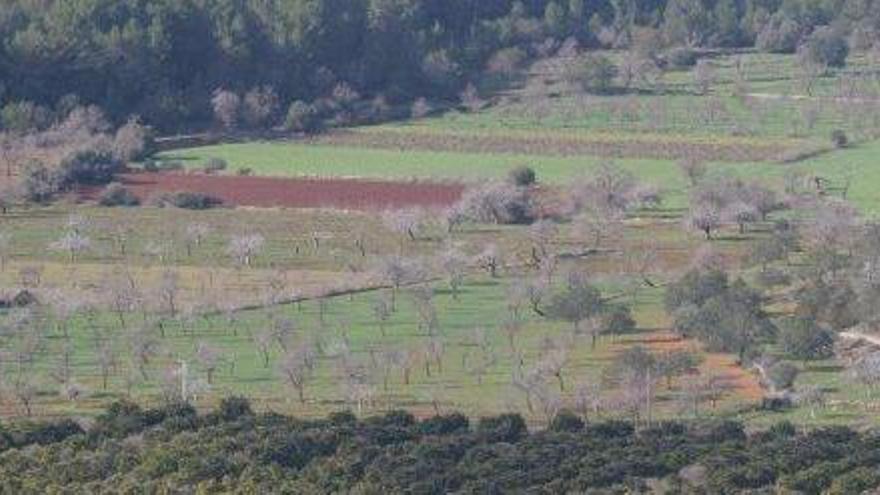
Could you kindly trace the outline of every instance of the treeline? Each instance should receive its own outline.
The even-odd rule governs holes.
[[[101,106],[118,124],[137,114],[147,123],[167,131],[210,123],[217,110],[217,91],[223,89],[239,96],[260,122],[268,119],[260,112],[272,111],[280,122],[292,104],[325,99],[343,107],[361,99],[378,107],[456,96],[483,71],[503,72],[533,57],[555,52],[570,39],[582,47],[629,47],[648,36],[651,46],[749,46],[756,43],[769,51],[792,51],[819,25],[829,25],[851,37],[851,45],[871,46],[880,23],[874,2],[828,0],[194,0],[9,0],[0,4],[0,103],[30,102],[35,106],[26,109],[36,117],[61,113],[81,102]],[[3,117],[7,131],[22,121]],[[292,120],[303,118],[299,104]],[[12,110],[13,118],[23,113],[21,108]]]
[[[747,434],[739,422],[663,423],[638,429],[625,422],[585,423],[575,415],[561,413],[547,430],[530,432],[517,414],[483,418],[474,424],[458,413],[418,421],[406,411],[361,420],[348,413],[335,413],[325,420],[306,421],[273,414],[255,414],[244,399],[226,399],[215,412],[200,416],[190,405],[178,404],[145,411],[130,403],[117,403],[99,416],[87,432],[70,420],[49,424],[22,424],[3,428],[0,439],[0,488],[5,493],[81,492],[318,493],[507,493],[516,492],[557,493],[775,493],[777,489],[808,494],[854,494],[880,485],[880,434],[858,433],[846,427],[829,427],[802,433],[786,422],[759,433]]]

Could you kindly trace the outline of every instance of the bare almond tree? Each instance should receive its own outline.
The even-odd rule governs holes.
[[[686,157],[678,161],[678,166],[682,173],[689,181],[692,187],[695,187],[705,176],[707,172],[707,166],[703,161],[695,157]]]
[[[272,345],[274,341],[274,332],[270,329],[264,329],[260,330],[256,330],[252,335],[252,340],[259,354],[262,358],[264,368],[269,368]]]
[[[433,108],[425,97],[421,97],[416,99],[412,105],[410,113],[413,119],[421,119],[426,117],[432,113]]]
[[[205,342],[201,342],[197,344],[196,355],[196,359],[205,372],[207,377],[207,382],[209,385],[213,383],[214,374],[220,365],[222,356],[219,349]]]
[[[193,250],[201,247],[206,237],[210,231],[210,228],[207,224],[195,222],[188,225],[185,232],[185,244],[187,253],[187,257],[192,257]]]
[[[461,250],[454,246],[449,246],[440,254],[439,263],[441,269],[445,276],[454,300],[458,299],[460,288],[464,282],[467,269],[467,258]]]
[[[228,130],[235,128],[238,122],[241,109],[241,99],[236,93],[220,88],[214,92],[211,102],[215,118]]]
[[[159,299],[161,311],[173,318],[177,315],[178,309],[179,277],[177,272],[170,270],[163,270],[157,290],[157,294]],[[162,335],[164,338],[164,329]]]
[[[476,264],[486,271],[493,278],[498,278],[498,271],[502,262],[501,254],[497,244],[491,243],[483,247],[482,252],[478,254],[475,260]]]
[[[262,250],[265,244],[265,238],[259,234],[248,234],[246,235],[238,235],[231,238],[227,246],[227,253],[234,259],[238,266],[251,267],[254,259]]]
[[[66,232],[56,241],[50,244],[50,249],[66,252],[71,263],[76,263],[80,255],[91,248],[91,242],[90,238],[83,235],[74,229]]]
[[[115,158],[125,163],[142,158],[147,150],[150,132],[148,128],[143,125],[137,117],[132,117],[122,126],[116,132],[112,144],[112,152]]]
[[[712,63],[706,59],[699,59],[695,67],[693,73],[694,80],[698,93],[702,95],[705,95],[709,93],[716,80],[716,72]]]
[[[248,125],[255,128],[264,127],[271,123],[272,117],[277,114],[280,107],[278,94],[273,87],[266,85],[267,86],[254,87],[245,94],[241,104],[244,119]]]
[[[373,302],[372,308],[373,314],[379,326],[381,334],[384,338],[386,335],[386,331],[387,323],[390,319],[394,311],[393,307],[392,296],[389,291],[381,291]]]
[[[479,92],[474,84],[469,83],[459,96],[460,101],[462,106],[470,112],[477,112],[483,108],[486,104],[479,94]]]
[[[402,210],[390,210],[383,213],[382,218],[384,226],[393,232],[407,236],[411,241],[416,241],[416,234],[420,228],[423,222],[423,213],[415,209],[406,209]]]
[[[375,271],[381,278],[391,285],[392,289],[391,294],[391,305],[392,311],[396,311],[396,297],[397,293],[402,286],[408,284],[423,281],[427,278],[427,272],[422,263],[418,260],[406,258],[399,256],[391,256],[380,259]]]

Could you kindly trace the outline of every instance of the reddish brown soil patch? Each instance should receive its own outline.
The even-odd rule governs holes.
[[[734,393],[737,397],[750,401],[758,401],[763,397],[764,393],[755,376],[737,364],[735,356],[717,353],[705,353],[703,362],[700,367],[700,373],[709,376],[716,376],[721,382],[722,388]],[[643,345],[656,352],[666,352],[674,350],[683,350],[698,351],[701,347],[697,341],[680,338],[669,331],[660,330],[647,334],[638,336],[638,339],[630,339],[625,342],[626,347],[636,344]]]
[[[451,205],[459,199],[464,189],[464,185],[414,182],[370,181],[366,180],[219,176],[175,173],[128,173],[120,176],[118,180],[144,202],[161,193],[186,191],[204,193],[222,199],[225,204],[237,206],[311,208],[334,208],[364,210],[375,210],[411,207],[441,207]],[[88,188],[80,192],[80,197],[87,200],[95,200],[100,193],[100,189]]]

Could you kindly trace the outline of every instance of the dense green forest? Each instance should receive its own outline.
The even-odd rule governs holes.
[[[19,424],[0,433],[0,491],[7,493],[135,493],[512,493],[778,493],[777,488],[807,494],[853,494],[880,484],[880,434],[858,433],[843,426],[800,432],[785,422],[763,432],[748,434],[735,422],[663,423],[637,428],[626,422],[584,423],[579,417],[562,412],[545,431],[529,432],[517,414],[484,418],[472,425],[466,417],[454,414],[417,421],[405,411],[359,420],[349,413],[338,413],[325,420],[305,421],[274,414],[254,414],[244,399],[225,399],[216,411],[200,417],[189,405],[171,405],[146,411],[130,403],[117,403],[96,419],[87,432],[71,420],[45,424]]]
[[[827,25],[868,44],[880,25],[880,9],[870,0],[276,0],[6,0],[0,6],[0,100],[5,104],[27,101],[35,104],[26,110],[36,114],[60,113],[80,103],[100,105],[119,124],[133,114],[166,132],[210,123],[212,96],[219,89],[251,94],[252,100],[270,100],[268,107],[282,114],[294,100],[312,101],[333,96],[346,101],[378,97],[393,105],[421,97],[449,99],[484,71],[491,60],[514,62],[554,49],[567,39],[576,39],[581,47],[630,46],[644,29],[661,35],[663,46],[716,47],[758,46],[769,51],[791,51],[818,26]]]

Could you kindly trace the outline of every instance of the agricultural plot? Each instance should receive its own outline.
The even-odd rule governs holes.
[[[511,310],[511,290],[530,274],[515,261],[526,256],[528,241],[515,241],[519,234],[504,228],[465,230],[456,237],[465,249],[510,235],[507,265],[496,279],[479,270],[470,271],[454,294],[445,280],[432,282],[436,328],[427,328],[420,285],[395,290],[395,310],[381,316],[376,307],[390,296],[391,288],[326,298],[307,293],[310,281],[305,271],[269,271],[269,266],[311,266],[309,253],[289,254],[276,247],[256,259],[253,268],[214,268],[213,282],[226,291],[226,300],[250,304],[253,308],[240,310],[218,304],[219,298],[204,287],[207,269],[181,253],[143,268],[129,260],[100,266],[87,261],[46,261],[35,294],[88,305],[74,317],[55,312],[39,316],[49,331],[38,344],[7,336],[9,347],[23,353],[27,345],[38,345],[29,368],[34,373],[32,385],[40,391],[29,405],[37,414],[82,413],[99,408],[114,397],[148,398],[176,393],[183,363],[190,392],[205,406],[224,396],[242,394],[252,398],[261,408],[288,411],[304,416],[319,416],[343,407],[371,411],[405,406],[423,415],[456,409],[474,415],[512,410],[523,411],[537,424],[562,403],[572,407],[596,391],[604,369],[619,350],[638,344],[661,351],[670,343],[702,354],[697,344],[658,334],[655,325],[663,321],[660,289],[637,290],[618,250],[566,263],[559,273],[575,268],[586,270],[606,295],[633,303],[638,329],[631,333],[602,337],[594,347],[588,332],[573,334],[569,324],[546,319],[523,307]],[[110,281],[127,280],[101,270],[126,270],[144,298],[160,287],[163,274],[174,273],[179,278],[177,314],[167,313],[158,321],[130,309],[104,305],[113,293],[100,291]],[[660,281],[677,275],[686,264],[694,241],[674,225],[632,223],[618,242],[635,250],[650,229],[661,253],[649,275]],[[745,400],[754,400],[755,380],[719,356],[707,355],[705,372],[719,375],[719,403],[711,410],[722,412]],[[563,344],[570,348],[549,397],[528,397],[517,384],[517,374],[539,362],[549,346]],[[284,375],[285,346],[297,346],[306,342],[314,343],[315,372],[298,389]],[[659,392],[658,416],[679,414],[681,388],[676,380]],[[73,378],[82,397],[68,403],[49,391],[61,368]],[[427,254],[441,247],[430,236],[401,242],[392,237],[388,249]],[[62,297],[64,284],[74,281],[81,292],[95,290],[96,302]],[[217,231],[207,236],[195,257],[219,250]],[[574,249],[578,242],[565,233],[559,237],[560,249]],[[21,254],[9,261],[3,278],[14,278]],[[722,246],[732,261],[736,259],[739,246],[733,241]],[[366,271],[344,275],[350,283],[370,273]],[[297,303],[283,304],[285,295],[305,299]],[[613,414],[598,405],[595,414]],[[18,309],[7,316],[15,320]]]
[[[225,396],[240,394],[252,398],[259,408],[317,417],[344,408],[367,412],[404,407],[423,415],[456,410],[475,416],[516,410],[538,425],[563,407],[607,417],[641,411],[641,400],[609,377],[609,366],[628,351],[641,347],[659,355],[683,350],[700,357],[689,373],[708,378],[695,401],[692,376],[677,375],[658,385],[650,413],[662,418],[698,412],[744,417],[757,424],[785,417],[813,423],[871,421],[855,397],[867,389],[846,385],[836,362],[802,364],[802,382],[822,386],[834,408],[798,408],[779,414],[755,410],[763,391],[753,370],[739,366],[735,355],[706,352],[701,344],[671,333],[673,322],[664,305],[665,287],[691,268],[709,244],[727,269],[740,276],[753,242],[774,235],[776,219],[745,210],[740,230],[730,223],[705,227],[706,241],[687,229],[702,231],[686,211],[698,181],[687,176],[681,162],[705,164],[705,182],[735,178],[787,193],[807,191],[848,198],[869,216],[880,209],[880,199],[873,192],[876,124],[868,106],[839,96],[845,78],[867,73],[861,60],[849,72],[815,82],[815,97],[800,95],[791,78],[767,68],[791,61],[767,55],[745,55],[750,91],[735,95],[739,68],[733,58],[715,58],[715,82],[703,95],[689,70],[669,72],[663,92],[641,91],[626,95],[584,96],[567,92],[551,69],[537,67],[524,85],[498,94],[481,111],[451,111],[417,120],[329,132],[305,139],[235,143],[165,151],[156,157],[157,164],[181,164],[183,171],[124,174],[119,181],[146,205],[155,194],[182,190],[207,193],[224,200],[226,208],[195,212],[167,208],[103,209],[87,205],[14,211],[4,218],[0,284],[73,305],[77,314],[6,312],[7,327],[40,325],[49,330],[36,343],[11,330],[4,338],[33,375],[7,382],[9,412],[27,407],[39,414],[92,411],[121,396],[141,400],[184,393],[206,407]],[[664,201],[626,210],[614,235],[591,247],[581,218],[560,220],[552,241],[561,261],[552,271],[538,260],[534,229],[521,225],[499,226],[490,221],[445,225],[459,200],[479,185],[506,179],[512,167],[527,166],[537,173],[539,198],[555,198],[612,163],[644,186],[655,187]],[[546,276],[548,294],[565,286],[568,272],[586,273],[608,303],[630,306],[636,327],[602,336],[593,346],[591,332],[547,316],[511,296],[525,280]],[[416,284],[397,282],[382,264],[397,257],[425,265]],[[466,259],[455,290],[445,278],[443,256],[454,249]],[[65,231],[89,239],[81,249],[58,243]],[[97,188],[78,189],[75,201],[90,203],[101,194]],[[654,255],[646,268],[635,260],[649,243]],[[202,170],[210,160],[223,162],[226,170],[209,174]],[[834,130],[845,131],[849,147],[830,140]],[[607,226],[586,224],[598,240]]]

